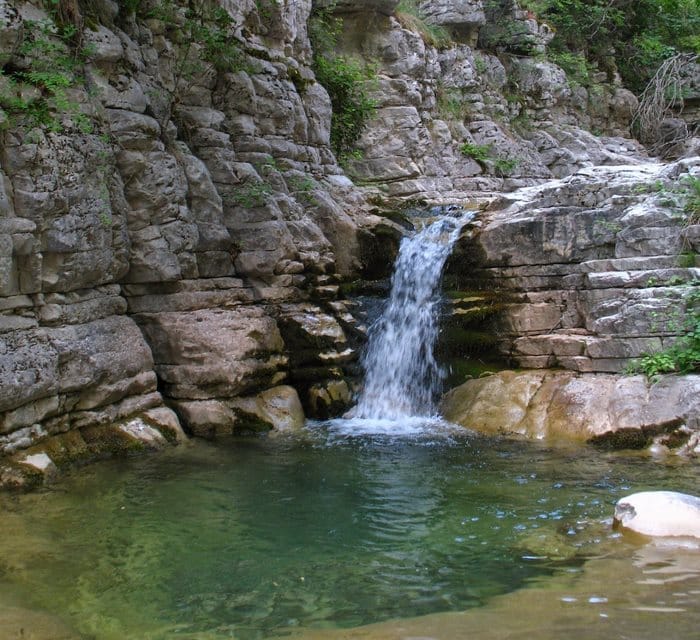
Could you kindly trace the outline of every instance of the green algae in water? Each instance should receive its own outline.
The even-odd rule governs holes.
[[[466,433],[404,437],[335,435],[320,426],[297,437],[239,439],[213,445],[197,442],[163,455],[97,465],[76,474],[51,490],[25,496],[3,498],[0,519],[4,539],[0,555],[0,597],[57,614],[83,634],[97,639],[234,638],[249,640],[285,634],[289,629],[350,627],[389,619],[479,607],[495,596],[526,586],[532,580],[577,569],[586,558],[600,553],[601,544],[620,544],[608,529],[613,503],[622,495],[643,489],[664,488],[694,492],[700,474],[694,465],[652,463],[649,459],[578,449],[550,449],[536,444],[474,437]]]

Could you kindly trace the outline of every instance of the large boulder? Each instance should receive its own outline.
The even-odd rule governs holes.
[[[652,385],[642,376],[621,376],[605,374],[580,374],[564,371],[539,370],[518,372],[508,371],[468,381],[446,394],[441,405],[442,415],[448,420],[486,434],[515,434],[537,439],[562,437],[575,440],[589,441],[613,447],[641,448],[654,443],[678,447],[689,453],[697,452],[697,433],[700,429],[700,375],[667,376]]]
[[[636,493],[621,499],[616,503],[614,514],[614,527],[653,537],[691,537],[700,538],[700,497],[671,491],[649,491]]]

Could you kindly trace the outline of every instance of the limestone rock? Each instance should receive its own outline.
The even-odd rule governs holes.
[[[584,132],[578,123],[623,136],[631,97],[610,87],[597,110],[591,109],[592,94],[572,94],[556,66],[532,60],[503,63],[495,54],[472,50],[491,5],[477,0],[420,2],[426,21],[446,26],[456,43],[440,52],[396,13],[399,0],[315,1],[314,7],[328,6],[345,21],[337,52],[377,63],[377,82],[367,87],[379,106],[357,146],[365,154],[346,165],[363,188],[355,187],[330,149],[331,101],[325,89],[314,79],[308,29],[312,0],[287,3],[220,2],[232,20],[231,43],[240,56],[227,68],[204,57],[201,43],[185,41],[163,21],[127,15],[111,0],[96,3],[83,37],[91,53],[86,65],[86,88],[79,82],[65,92],[72,105],[54,126],[21,127],[5,118],[0,164],[0,449],[10,462],[4,478],[21,478],[20,456],[45,454],[58,466],[110,452],[154,446],[183,439],[177,416],[164,405],[163,393],[191,433],[211,435],[299,422],[298,394],[317,415],[336,413],[351,395],[348,381],[364,332],[338,301],[343,279],[387,276],[404,228],[374,213],[407,199],[465,201],[473,190],[512,188],[636,153],[621,137],[602,140]],[[502,278],[515,289],[537,285],[512,303],[510,318],[502,317],[498,345],[520,360],[583,369],[613,369],[655,341],[663,343],[671,332],[650,333],[652,323],[633,320],[642,311],[662,311],[676,295],[673,281],[690,273],[667,273],[654,292],[640,293],[644,269],[631,263],[657,250],[667,256],[680,242],[660,202],[654,211],[628,211],[619,234],[609,229],[630,190],[602,184],[607,178],[592,173],[540,193],[539,212],[527,221],[523,200],[510,221],[496,215],[484,230],[485,269],[512,269]],[[37,4],[22,3],[15,7],[0,5],[0,51],[8,70],[26,70],[30,60],[19,48],[32,22],[51,19]],[[502,14],[519,25],[519,36],[505,48],[538,52],[550,34],[509,1]],[[502,261],[511,250],[494,237],[502,231],[535,234],[543,245]],[[568,215],[545,213],[560,196],[577,202],[583,229],[575,229]],[[465,143],[484,146],[489,158],[478,161],[462,151]],[[504,86],[522,85],[516,100],[504,98]],[[690,227],[681,241],[692,247],[696,237]],[[575,337],[558,333],[571,328],[589,332]],[[585,260],[575,273],[560,265]]]
[[[494,334],[494,352],[523,368],[561,367],[580,372],[619,372],[645,354],[657,352],[668,346],[682,324],[700,274],[694,264],[678,257],[693,242],[693,225],[685,226],[681,208],[648,189],[649,181],[673,179],[668,188],[679,188],[692,172],[693,161],[684,161],[669,169],[653,163],[583,169],[567,178],[517,190],[480,217],[483,224],[459,242],[447,267],[447,278],[458,281],[450,287],[458,290],[462,281],[468,298],[470,289],[499,291],[493,312],[478,329]],[[478,326],[456,306],[451,322],[473,332]]]
[[[420,10],[429,22],[436,24],[460,26],[482,25],[486,19],[482,0],[460,0],[456,1],[440,0],[424,0],[420,5]]]
[[[275,322],[259,307],[231,309],[205,309],[189,312],[167,312],[155,314],[139,314],[136,318],[151,345],[156,363],[155,368],[168,394],[174,398],[205,400],[212,397],[234,397],[265,385],[266,381],[271,379],[284,362],[282,355],[283,343]]]
[[[695,496],[671,491],[648,491],[632,494],[621,499],[615,504],[614,517],[614,527],[652,537],[689,537],[700,538],[700,498]]]
[[[201,400],[199,401],[177,401],[172,404],[188,432],[196,436],[210,438],[222,435],[233,435],[236,421],[236,417],[233,412],[224,402],[217,400]]]
[[[309,406],[309,410],[310,416],[320,419],[327,419],[341,415],[351,407],[352,395],[349,386],[345,380],[332,380],[326,383],[318,383],[313,385],[309,388],[307,401]]]
[[[692,432],[699,430],[700,400],[700,375],[667,376],[652,385],[642,376],[620,376],[601,374],[578,374],[573,372],[540,370],[519,372],[507,371],[468,381],[447,393],[441,404],[441,413],[448,420],[486,434],[516,434],[532,438],[562,438],[596,442],[604,446],[642,448],[651,444],[656,434],[674,433],[678,435],[678,444],[688,441]]]
[[[40,472],[44,478],[44,482],[48,482],[55,478],[57,473],[56,465],[46,453],[36,453],[23,457],[20,464],[32,467]]]
[[[293,387],[285,385],[268,389],[253,397],[236,399],[230,404],[237,418],[237,430],[244,431],[248,430],[257,431],[269,429],[279,431],[285,431],[299,429],[304,425],[305,419],[304,412],[297,392]]]

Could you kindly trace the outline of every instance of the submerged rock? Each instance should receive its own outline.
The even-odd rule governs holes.
[[[700,538],[700,497],[671,491],[649,491],[636,493],[619,500],[615,506],[613,527],[618,528],[649,536],[676,537],[691,537]]]

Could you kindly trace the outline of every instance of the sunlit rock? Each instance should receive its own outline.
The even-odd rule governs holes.
[[[563,371],[540,370],[519,372],[507,371],[468,381],[445,394],[440,410],[446,419],[482,433],[520,435],[535,439],[556,438],[589,441],[604,447],[641,449],[650,445],[659,437],[658,443],[671,445],[680,453],[692,455],[695,447],[693,435],[700,430],[700,375],[667,376],[652,384],[642,376],[622,376],[603,374],[581,374]]]
[[[700,497],[671,491],[649,491],[636,493],[621,499],[616,503],[614,514],[614,526],[626,530],[653,537],[691,537],[700,538]]]

